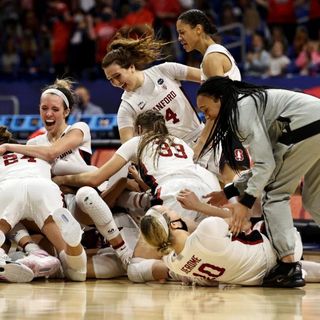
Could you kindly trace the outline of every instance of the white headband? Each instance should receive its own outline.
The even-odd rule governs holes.
[[[164,230],[166,232],[167,238],[169,235],[169,228],[167,223],[162,213],[160,213],[154,206],[147,211],[145,215],[149,215],[155,217],[159,222],[162,226]]]
[[[46,89],[42,94],[41,97],[44,96],[44,95],[49,93],[57,95],[62,98],[66,105],[68,109],[70,109],[69,104],[69,102],[65,94],[61,91],[57,89],[53,88],[48,88],[50,89]]]

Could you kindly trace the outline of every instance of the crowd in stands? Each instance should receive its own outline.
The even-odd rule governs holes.
[[[320,2],[316,0],[289,0],[285,1],[271,0],[153,0],[53,0],[46,1],[35,0],[3,0],[0,4],[0,72],[3,79],[27,76],[71,76],[77,79],[96,79],[104,76],[100,66],[108,44],[117,29],[125,25],[152,24],[160,38],[173,42],[168,46],[168,59],[197,67],[202,59],[194,53],[186,55],[178,43],[175,23],[179,14],[188,8],[197,8],[209,15],[220,30],[234,23],[241,23],[245,32],[245,57],[240,56],[238,48],[231,49],[244,74],[258,76],[277,76],[289,73],[305,75],[314,75],[320,72]],[[221,43],[225,45],[239,38],[239,30],[235,28],[218,34]]]

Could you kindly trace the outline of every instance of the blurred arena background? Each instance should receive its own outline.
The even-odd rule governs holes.
[[[103,109],[104,114],[94,115],[81,115],[81,119],[90,125],[95,152],[92,159],[93,164],[100,165],[105,162],[119,145],[116,115],[122,92],[118,89],[112,87],[106,80],[100,65],[108,44],[117,29],[124,25],[151,24],[159,37],[170,42],[167,49],[169,60],[198,67],[202,57],[195,53],[188,54],[183,51],[178,43],[175,22],[180,13],[191,8],[197,8],[206,12],[218,27],[217,40],[229,49],[237,61],[245,81],[282,88],[302,91],[320,97],[320,1],[314,0],[284,1],[285,5],[277,9],[274,1],[226,0],[207,1],[195,0],[64,0],[1,0],[0,8],[0,125],[6,125],[22,143],[35,131],[42,127],[41,121],[38,115],[38,105],[41,88],[50,83],[57,77],[70,77],[88,89],[92,102]],[[294,196],[292,201],[293,215],[305,243],[310,248],[319,246],[319,228],[310,220],[310,216],[301,206],[300,196]],[[186,83],[182,86],[195,106],[196,84]],[[279,70],[271,68],[272,62],[282,57],[287,57],[286,67]],[[266,59],[264,65],[259,58],[262,53]],[[70,116],[69,123],[80,120]]]

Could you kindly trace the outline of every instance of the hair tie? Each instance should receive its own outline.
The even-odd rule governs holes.
[[[166,241],[164,242],[158,247],[158,251],[161,251],[168,248],[170,244],[170,243]]]

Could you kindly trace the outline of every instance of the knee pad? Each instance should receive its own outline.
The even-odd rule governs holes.
[[[96,225],[104,225],[108,223],[113,219],[112,214],[107,204],[104,202],[95,189],[86,186],[81,188],[77,191],[76,198],[76,202],[81,210],[89,215]]]
[[[86,186],[79,188],[75,196],[77,205],[84,211],[86,212],[86,208],[88,204],[92,203],[96,198],[96,197],[100,197],[99,196],[97,192],[94,188],[87,186]]]
[[[137,258],[136,257],[131,260],[131,262],[128,267],[127,272],[128,277],[130,281],[137,283],[143,283],[145,282],[154,280],[152,273],[152,268],[153,264],[158,260],[153,259],[149,259]]]

